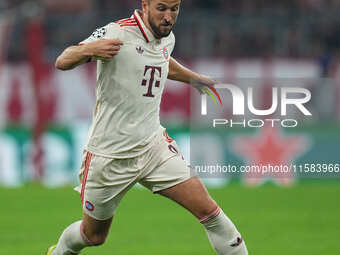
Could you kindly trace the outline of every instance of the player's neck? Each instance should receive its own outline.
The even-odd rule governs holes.
[[[147,17],[143,12],[141,13],[140,14],[141,18],[143,22],[147,28],[152,34],[156,39],[161,39],[159,38],[158,38],[156,34],[154,32],[149,22],[148,21]]]

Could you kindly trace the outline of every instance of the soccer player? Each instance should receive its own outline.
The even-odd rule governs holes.
[[[116,209],[120,201],[129,189],[138,182],[153,192],[164,196],[176,202],[188,210],[195,216],[205,229],[209,239],[216,252],[221,255],[243,255],[248,254],[244,241],[232,222],[209,195],[203,184],[183,159],[175,141],[168,136],[165,129],[160,125],[159,114],[161,96],[167,78],[174,80],[192,84],[201,92],[203,87],[217,83],[214,79],[196,73],[184,67],[171,57],[175,42],[175,37],[171,31],[176,21],[182,0],[142,0],[142,10],[136,10],[131,17],[107,25],[95,31],[92,35],[77,46],[70,46],[57,58],[56,67],[62,70],[68,70],[92,60],[97,60],[97,73],[96,106],[80,173],[81,185],[77,188],[80,192],[83,208],[83,218],[67,227],[61,235],[57,244],[48,249],[46,255],[68,255],[79,254],[85,247],[101,245],[105,242]]]

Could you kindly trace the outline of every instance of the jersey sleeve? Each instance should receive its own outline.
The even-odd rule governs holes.
[[[102,39],[108,39],[119,38],[120,30],[118,25],[114,23],[111,23],[107,25],[106,26],[98,28],[86,39],[80,42],[79,45],[88,43],[96,41]]]

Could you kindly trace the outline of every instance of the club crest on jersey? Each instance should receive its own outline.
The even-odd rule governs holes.
[[[141,46],[137,47],[136,48],[137,53],[142,54],[143,54],[144,51]]]
[[[91,202],[87,201],[86,200],[85,205],[86,209],[90,211],[93,211],[95,208],[93,204]]]
[[[99,28],[94,31],[91,36],[95,38],[95,39],[99,39],[103,37],[106,33],[106,28],[104,27],[100,28]]]
[[[163,50],[163,55],[166,60],[168,60],[169,56],[169,53],[166,47],[164,47]]]

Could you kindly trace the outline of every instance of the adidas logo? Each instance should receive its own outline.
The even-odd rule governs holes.
[[[143,54],[144,51],[141,46],[137,47],[136,48],[137,53],[142,54]]]
[[[242,242],[243,241],[241,237],[237,237],[237,238],[236,242],[230,245],[231,247],[235,247],[239,246]]]

